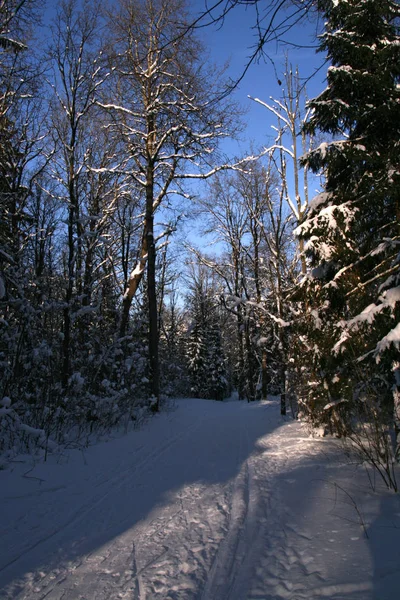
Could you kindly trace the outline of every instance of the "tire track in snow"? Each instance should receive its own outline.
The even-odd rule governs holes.
[[[135,543],[131,539],[129,535],[125,535],[101,550],[86,556],[76,565],[70,566],[69,571],[54,578],[54,573],[50,574],[45,585],[41,590],[36,586],[32,590],[38,600],[73,600],[91,598],[98,600],[120,599],[125,600],[144,600],[145,597],[142,592],[141,575],[143,571],[167,553],[168,549],[164,549],[160,554],[142,568],[138,569]],[[74,571],[74,578],[68,582],[68,576]],[[67,584],[61,587],[63,583]]]
[[[111,494],[117,494],[119,489],[125,486],[130,486],[132,480],[136,477],[150,464],[156,461],[171,448],[192,434],[203,425],[207,417],[197,420],[193,426],[185,429],[182,433],[173,436],[149,453],[145,455],[141,461],[133,465],[129,465],[101,484],[108,487],[100,497],[96,495],[82,505],[65,521],[59,526],[51,530],[46,536],[42,537],[0,567],[1,572],[12,566],[28,554],[58,535],[66,532],[67,530],[85,520],[90,513],[94,512]],[[35,594],[39,593],[46,580],[50,579],[54,585],[58,585],[72,572],[76,571],[91,554],[70,562],[67,567],[63,568],[61,574],[59,568],[53,569],[44,579],[39,575],[34,576],[33,580],[27,586],[35,590]],[[21,586],[19,581],[11,585],[11,591],[4,598],[30,598],[30,596],[20,595],[16,596],[13,592],[14,584],[17,589]],[[43,598],[50,598],[49,594],[51,590]]]
[[[232,600],[243,597],[246,585],[245,577],[241,574],[245,572],[250,560],[249,549],[254,543],[256,547],[257,528],[260,524],[257,518],[259,499],[258,492],[254,478],[252,463],[251,455],[243,464],[234,482],[231,500],[227,534],[220,544],[214,559],[205,585],[200,600]],[[247,454],[249,454],[250,442],[246,424],[244,424],[245,432],[241,429],[240,440],[241,447],[246,446]]]
[[[313,440],[294,437],[286,439],[278,431],[269,435],[267,441],[262,440],[259,444],[264,450],[258,453],[256,460],[257,471],[261,484],[261,503],[265,508],[265,522],[264,531],[258,545],[263,544],[259,557],[252,547],[252,553],[255,557],[250,584],[245,590],[249,597],[261,597],[267,600],[305,600],[315,597],[312,590],[321,583],[321,576],[309,549],[312,538],[298,527],[292,527],[290,523],[299,517],[288,508],[281,484],[285,482],[291,484],[296,481],[281,475],[286,472],[288,463],[292,471],[294,464],[303,464],[305,457],[310,465],[314,457],[311,449]],[[240,600],[247,597],[243,590],[236,587],[230,600]],[[312,464],[318,464],[317,460]]]
[[[231,582],[234,574],[234,568],[238,550],[240,537],[246,525],[249,498],[248,489],[248,467],[246,463],[237,477],[234,483],[234,488],[232,493],[227,534],[219,546],[212,565],[205,585],[201,596],[201,600],[229,600],[227,595],[230,586],[226,582]]]
[[[246,428],[248,423],[235,412],[232,419],[220,427],[213,412],[197,417],[193,425],[186,420],[183,424],[185,429],[174,435],[169,432],[151,452],[149,448],[132,468],[125,459],[112,477],[99,484],[93,503],[86,501],[84,515],[80,507],[76,520],[70,519],[52,543],[76,540],[77,551],[81,542],[75,534],[91,534],[84,521],[91,510],[94,514],[93,528],[97,533],[97,524],[103,532],[117,533],[117,537],[93,552],[51,568],[46,574],[30,573],[26,579],[17,581],[13,591],[18,592],[5,597],[24,600],[33,598],[51,600],[163,600],[172,597],[188,600],[198,599],[203,588],[202,600],[244,600],[247,587],[246,569],[251,563],[249,548],[256,547],[255,540],[259,525],[256,517],[260,511],[258,484],[253,473],[256,463],[254,453],[254,432],[251,441]],[[171,493],[166,504],[155,506],[150,514],[120,536],[117,525],[126,522],[126,516],[119,514],[119,502],[114,509],[111,499],[122,493],[127,496],[138,486],[135,478],[150,465],[149,474],[164,476],[164,466],[170,465],[169,449],[183,441],[183,452],[191,451],[193,458],[192,462],[182,463],[184,470],[177,481],[185,483],[177,495],[173,487],[168,487]],[[216,471],[211,483],[202,479],[203,465]],[[210,442],[207,453],[197,452],[207,436]],[[186,485],[192,478],[193,462],[200,464],[199,469],[195,468],[196,478],[192,484]],[[259,424],[261,419],[255,418],[249,425]],[[201,436],[192,434],[198,429],[202,432]],[[165,454],[166,459],[157,460]]]

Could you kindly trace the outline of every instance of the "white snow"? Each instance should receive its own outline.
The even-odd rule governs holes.
[[[23,456],[0,473],[0,595],[1,599],[92,600],[312,600],[395,600],[400,584],[400,506],[398,496],[381,489],[370,472],[372,487],[363,468],[347,462],[335,439],[311,437],[300,423],[279,416],[279,402],[222,402],[189,399],[176,401],[176,410],[155,415],[142,429],[83,450],[66,450],[60,455],[50,455],[46,463]]]
[[[325,142],[323,142],[315,151],[315,152],[319,152],[321,156],[321,159],[325,159],[329,146],[329,144]]]
[[[388,306],[390,306],[393,311],[395,307],[398,302],[400,302],[400,286],[398,286],[393,288],[386,290],[380,299]]]
[[[398,323],[393,329],[389,331],[389,333],[380,340],[377,345],[374,353],[378,363],[380,360],[380,355],[393,344],[398,350],[400,346],[400,323]]]
[[[130,280],[134,280],[136,278],[142,275],[145,269],[145,262],[147,259],[147,253],[146,256],[142,257],[141,261],[137,263],[135,267],[130,274]]]
[[[7,409],[11,406],[11,399],[8,397],[3,397],[1,401],[0,402],[0,406],[1,406]]]
[[[340,398],[342,399],[335,400],[326,404],[323,408],[324,411],[330,410],[330,409],[335,407],[341,404],[346,403],[349,401],[346,399]]]
[[[373,303],[369,305],[360,313],[348,321],[343,321],[339,323],[342,328],[355,329],[361,324],[365,323],[372,324],[374,321],[376,316],[389,307],[393,313],[395,308],[400,301],[400,286],[397,286],[384,291],[379,298],[380,304]],[[398,329],[397,327],[377,345],[377,351],[381,352],[392,343],[398,344],[400,340],[396,337]],[[347,337],[343,335],[343,339],[335,345],[336,350]]]

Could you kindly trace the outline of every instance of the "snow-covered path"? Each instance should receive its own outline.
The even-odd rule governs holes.
[[[281,420],[277,403],[216,402],[192,399],[177,401],[177,410],[155,416],[141,430],[90,448],[83,453],[75,450],[31,468],[22,462],[0,473],[0,598],[64,600],[298,600],[323,598],[349,600],[395,600],[400,588],[400,504],[395,494],[373,492],[363,471],[346,463],[333,440],[310,438],[298,422]]]

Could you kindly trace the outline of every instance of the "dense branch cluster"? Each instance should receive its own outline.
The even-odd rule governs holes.
[[[159,344],[164,343],[173,355],[165,370],[171,376],[179,308],[164,307],[174,278],[170,274],[168,247],[179,218],[179,198],[189,196],[180,180],[207,176],[223,167],[215,160],[219,140],[233,132],[235,112],[229,102],[218,100],[218,77],[214,84],[200,44],[191,32],[178,42],[178,34],[188,21],[182,1],[147,0],[140,3],[121,0],[110,15],[93,2],[61,1],[51,26],[49,43],[42,54],[33,52],[28,25],[35,3],[6,1],[2,2],[0,59],[2,68],[0,116],[1,152],[0,191],[1,195],[0,272],[1,339],[0,343],[1,417],[6,433],[1,442],[3,450],[22,437],[28,446],[32,440],[53,438],[61,442],[66,431],[76,430],[78,437],[94,429],[136,420],[148,405],[157,408],[160,396]],[[29,423],[30,433],[20,427]]]
[[[47,48],[34,52],[35,1],[0,0],[0,415],[2,452],[38,444],[48,449],[72,436],[85,439],[92,432],[137,421],[149,407],[157,411],[163,395],[192,395],[221,400],[235,392],[241,400],[265,399],[268,393],[280,394],[281,409],[350,440],[378,468],[388,485],[395,486],[392,469],[400,425],[400,301],[399,256],[400,186],[399,5],[392,0],[220,1],[206,7],[198,19],[189,14],[183,0],[119,0],[110,14],[90,1],[60,1]],[[286,61],[282,98],[254,100],[275,119],[273,143],[248,157],[219,161],[220,141],[240,130],[239,109],[228,99],[223,74],[208,65],[195,29],[223,20],[244,5],[255,13],[256,44],[249,65],[270,40],[284,40],[287,31],[314,8],[326,19],[319,47],[328,57],[327,88],[307,104],[299,72]],[[198,218],[203,234],[217,248],[213,254],[195,239],[183,239],[189,216]],[[322,190],[309,202],[309,178],[314,171]],[[194,180],[208,180],[202,191],[189,184]]]

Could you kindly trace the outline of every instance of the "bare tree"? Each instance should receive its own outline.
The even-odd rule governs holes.
[[[0,182],[2,227],[8,230],[7,236],[16,250],[21,246],[18,237],[18,225],[22,219],[25,202],[28,195],[33,177],[28,175],[31,164],[37,157],[40,152],[38,126],[41,118],[38,100],[38,69],[34,59],[26,44],[31,37],[31,22],[34,18],[32,1],[0,0]]]
[[[303,168],[303,181],[301,185],[299,158],[312,147],[313,140],[312,136],[306,134],[303,126],[309,118],[309,112],[306,108],[306,91],[301,82],[298,68],[294,69],[286,57],[284,80],[284,86],[281,99],[278,100],[271,98],[271,103],[249,96],[253,100],[266,108],[270,113],[276,117],[277,125],[272,127],[276,132],[275,143],[268,149],[272,156],[280,179],[281,188],[280,192],[295,220],[296,224],[301,222],[307,208],[309,199],[308,186],[308,173],[307,168]],[[306,264],[304,254],[304,241],[298,240],[302,275],[306,273]],[[290,190],[289,180],[293,182]]]
[[[249,52],[241,70],[236,77],[230,80],[223,93],[228,96],[241,83],[251,66],[256,62],[261,60],[271,63],[275,71],[277,80],[280,85],[280,80],[276,72],[274,60],[269,51],[269,46],[272,42],[285,47],[300,48],[298,47],[318,48],[313,35],[309,44],[299,44],[297,38],[293,34],[298,26],[307,22],[315,23],[315,31],[318,31],[318,0],[215,0],[211,2],[204,0],[204,7],[199,7],[198,13],[192,21],[179,32],[178,40],[189,32],[213,26],[223,27],[231,12],[247,11],[253,15],[253,24],[251,28],[253,33],[254,43],[250,48],[246,48]],[[238,36],[240,40],[240,31]]]
[[[26,39],[26,34],[29,30],[32,23],[36,19],[36,15],[34,9],[37,4],[37,0],[0,0],[0,48],[6,51],[10,50],[16,52],[27,49]]]
[[[270,248],[265,246],[263,238],[263,230],[265,226],[265,219],[270,201],[271,189],[276,183],[276,178],[271,163],[266,167],[259,162],[247,166],[246,171],[236,174],[236,184],[247,219],[248,227],[251,243],[246,245],[247,262],[251,268],[251,278],[253,282],[255,301],[260,310],[253,308],[257,313],[258,326],[262,340],[266,322],[266,314],[262,309],[265,303],[265,266],[274,258]],[[267,399],[268,378],[267,351],[265,342],[259,340],[261,352],[261,380],[260,389],[262,398]],[[247,344],[250,348],[249,334],[247,329],[246,334]]]
[[[237,175],[230,173],[218,174],[208,187],[207,195],[198,201],[201,207],[200,214],[205,218],[206,226],[203,232],[207,235],[211,235],[212,243],[223,243],[225,253],[217,260],[212,260],[197,252],[197,258],[213,270],[224,283],[226,293],[223,299],[224,306],[234,315],[236,322],[237,350],[236,383],[240,399],[253,393],[248,387],[249,375],[249,335],[248,324],[244,304],[240,301],[244,298],[245,282],[244,262],[246,239],[249,229],[248,216],[237,188]]]
[[[52,110],[52,125],[56,144],[59,148],[58,160],[53,162],[53,171],[55,179],[61,184],[60,193],[66,204],[67,210],[67,244],[65,302],[63,325],[63,386],[66,387],[71,373],[71,319],[72,301],[77,282],[82,283],[83,225],[81,211],[83,180],[86,176],[92,153],[87,146],[88,117],[95,106],[96,93],[103,80],[102,70],[99,61],[99,50],[97,46],[98,30],[98,11],[90,1],[85,2],[80,11],[76,0],[62,0],[53,27],[53,43],[50,53],[54,72],[51,84],[55,97]],[[91,260],[88,256],[86,271],[90,266]],[[86,286],[88,273],[85,274]]]
[[[197,251],[198,259],[215,272],[224,283],[225,293],[223,300],[224,306],[237,320],[237,350],[242,376],[237,378],[239,395],[254,398],[259,395],[264,399],[271,385],[281,387],[281,408],[283,415],[286,410],[287,326],[287,292],[295,277],[297,257],[292,239],[293,219],[286,205],[287,180],[283,178],[279,166],[280,150],[274,146],[266,160],[244,164],[243,171],[218,176],[210,186],[206,197],[200,201],[202,212],[208,222],[206,233],[212,234],[212,239],[224,244],[225,252],[215,260]]]
[[[109,26],[112,33],[110,59],[113,75],[110,99],[102,101],[102,106],[114,115],[115,131],[125,142],[127,151],[125,162],[119,166],[119,170],[130,175],[143,201],[143,222],[140,253],[136,266],[130,274],[124,295],[120,329],[121,337],[125,334],[132,300],[147,268],[147,292],[149,316],[149,341],[151,392],[157,404],[159,396],[159,375],[156,284],[156,246],[155,215],[160,206],[174,194],[186,196],[179,181],[190,176],[203,177],[214,172],[210,166],[219,138],[226,136],[234,115],[226,104],[215,103],[218,91],[211,82],[216,80],[215,71],[211,79],[204,61],[204,54],[198,41],[189,33],[177,41],[177,35],[188,21],[183,0],[149,0],[138,2],[122,0],[110,17]]]
[[[27,206],[34,182],[43,166],[40,156],[44,136],[39,127],[43,116],[39,93],[38,65],[34,54],[26,47],[32,36],[31,27],[34,16],[31,2],[15,2],[11,0],[3,0],[0,4],[0,289],[0,320],[2,324],[2,347],[8,357],[1,372],[3,394],[7,391],[12,380],[15,384],[20,374],[22,362],[20,358],[25,347],[28,333],[27,320],[29,302],[25,293],[30,286],[27,264],[23,262],[26,257],[26,248],[30,238],[30,217]],[[7,324],[7,333],[3,330]]]

